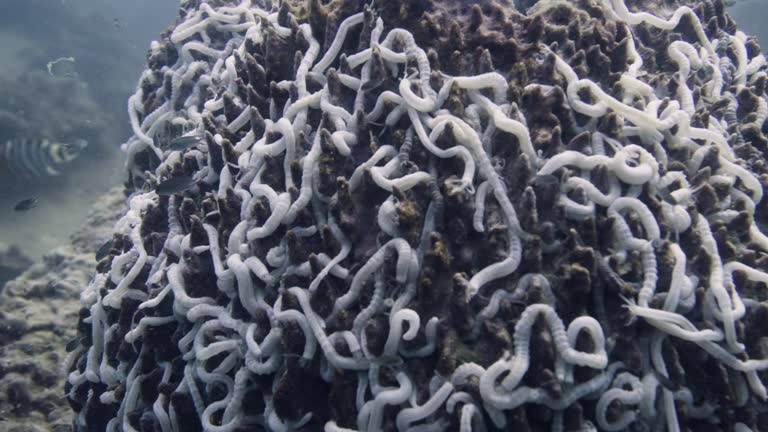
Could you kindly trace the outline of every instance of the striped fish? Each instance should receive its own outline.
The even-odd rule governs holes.
[[[54,142],[46,139],[13,139],[0,144],[0,157],[13,174],[26,178],[59,175],[62,166],[77,158],[87,145],[87,141],[80,139],[75,140],[71,143]]]

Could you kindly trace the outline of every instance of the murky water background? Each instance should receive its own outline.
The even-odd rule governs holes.
[[[81,136],[89,141],[88,148],[63,176],[23,179],[10,175],[6,166],[0,166],[0,249],[16,243],[29,256],[36,258],[65,241],[70,233],[79,225],[95,198],[123,180],[122,159],[119,146],[130,134],[126,111],[126,100],[133,91],[144,65],[146,49],[176,17],[176,0],[134,0],[127,2],[112,0],[1,0],[0,5],[0,140],[43,137],[54,140]],[[73,57],[77,77],[50,76],[45,64],[60,57]],[[19,200],[37,196],[40,205],[26,212],[17,212],[12,209]]]

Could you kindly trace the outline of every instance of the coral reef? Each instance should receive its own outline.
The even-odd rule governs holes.
[[[124,211],[124,201],[121,189],[113,189],[110,193],[96,200],[82,227],[71,236],[71,242],[48,252],[40,262],[28,265],[26,271],[6,284],[0,296],[0,412],[0,430],[12,432],[71,432],[71,411],[62,393],[65,371],[61,367],[73,343],[67,343],[77,339],[77,328],[71,324],[78,319],[80,291],[83,285],[88,283],[95,270],[94,250],[111,234],[111,228]],[[3,266],[7,262],[3,256]]]
[[[763,187],[768,181],[766,63],[757,43],[736,28],[721,2],[589,1],[389,1],[367,5],[358,0],[272,2],[183,0],[177,25],[151,46],[147,68],[128,104],[133,136],[127,141],[129,209],[116,224],[112,247],[83,293],[78,326],[80,338],[69,359],[66,390],[78,430],[170,431],[317,430],[335,431],[528,430],[767,430],[766,410],[768,241]],[[170,194],[153,190],[171,178],[186,186]],[[199,140],[189,148],[172,147],[182,134]]]
[[[32,265],[33,261],[26,255],[15,245],[8,246],[0,244],[0,290],[4,287],[5,283],[13,279],[19,275]]]

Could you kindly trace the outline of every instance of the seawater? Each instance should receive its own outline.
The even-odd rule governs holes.
[[[145,56],[151,41],[160,37],[161,32],[174,21],[177,14],[177,2],[173,0],[139,0],[128,2],[93,0],[1,0],[0,5],[0,141],[45,139],[64,142],[85,139],[89,144],[77,160],[61,168],[62,175],[24,178],[12,174],[7,164],[19,162],[0,161],[0,252],[15,244],[32,259],[36,259],[65,242],[74,229],[80,225],[95,198],[123,181],[121,144],[131,134],[125,102],[134,89],[145,64]],[[15,203],[33,197],[39,198],[39,206],[23,212],[14,211]],[[54,67],[50,72],[47,66],[58,59],[73,59],[65,73]]]

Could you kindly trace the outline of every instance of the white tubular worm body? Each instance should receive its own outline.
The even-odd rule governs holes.
[[[291,198],[289,193],[285,192],[278,195],[271,210],[272,210],[270,215],[261,227],[257,227],[249,229],[246,235],[248,240],[251,241],[271,235],[279,226],[284,219],[289,210]],[[254,194],[254,200],[256,197]]]
[[[681,299],[684,300],[693,296],[693,284],[690,279],[685,273],[686,265],[686,256],[678,244],[672,243],[670,249],[675,259],[675,263],[673,268],[671,281],[668,293],[665,299],[663,309],[672,312],[676,312]]]
[[[599,155],[589,156],[573,151],[565,151],[554,156],[547,161],[539,171],[537,175],[547,175],[566,165],[573,165],[580,169],[591,170],[600,164],[604,164],[617,175],[619,179],[629,184],[644,184],[651,180],[659,172],[654,158],[647,151],[636,145],[628,145],[618,152],[611,158]],[[640,163],[634,167],[627,166],[627,160],[633,160]]]
[[[398,237],[398,218],[396,209],[394,196],[391,196],[383,202],[379,208],[377,219],[380,230],[393,237]]]
[[[364,110],[365,101],[364,100],[365,93],[366,93],[362,87],[362,83],[370,82],[371,62],[367,61],[361,70],[361,74],[358,86],[354,88],[357,92],[354,103],[354,111],[356,112]],[[383,31],[384,24],[382,18],[377,18],[376,23],[371,32],[370,43],[371,46],[377,45]],[[348,56],[347,60],[350,65],[354,62]],[[371,52],[373,51],[369,48],[365,50]],[[367,60],[370,60],[369,56]]]
[[[347,428],[343,428],[338,426],[335,421],[328,421],[324,426],[324,432],[358,432],[358,430]]]
[[[503,260],[490,265],[477,272],[470,280],[466,295],[469,300],[475,296],[484,285],[494,280],[502,278],[514,272],[518,267],[522,258],[522,247],[520,239],[511,229],[508,229],[509,252],[507,257]]]
[[[676,41],[671,43],[667,51],[670,58],[677,63],[679,68],[678,79],[681,84],[678,88],[678,95],[681,100],[682,107],[689,115],[693,115],[695,110],[693,103],[692,91],[687,86],[686,82],[692,69],[699,69],[702,65],[701,59],[693,46],[683,41]]]
[[[462,183],[462,189],[472,189],[472,185],[475,171],[475,163],[469,150],[461,146],[455,146],[448,149],[444,150],[435,145],[434,141],[444,130],[446,124],[434,124],[431,133],[427,135],[423,124],[415,110],[409,109],[408,113],[418,137],[421,141],[422,145],[433,154],[441,158],[450,158],[458,156],[463,160],[465,169],[461,179]],[[454,128],[454,135],[457,130]]]
[[[115,225],[118,232],[129,232],[130,238],[133,245],[132,254],[135,254],[136,259],[128,272],[116,282],[117,286],[106,295],[103,300],[104,305],[118,309],[124,296],[131,296],[132,289],[130,287],[136,279],[147,261],[148,256],[144,246],[141,234],[142,226],[142,214],[152,202],[152,196],[154,193],[135,195],[130,201],[130,207],[128,213]],[[112,268],[113,273],[116,269],[120,271],[120,263],[113,261]],[[141,296],[146,297],[144,293],[138,292]],[[140,300],[146,300],[145,297]]]
[[[403,238],[396,238],[389,241],[376,252],[358,271],[353,278],[349,290],[342,296],[337,299],[334,305],[334,314],[346,308],[357,299],[364,284],[373,273],[383,265],[388,249],[393,248],[397,253],[398,257],[396,269],[396,279],[398,283],[405,283],[408,273],[408,269],[412,261],[417,259],[409,245]]]
[[[503,358],[492,365],[481,378],[480,384],[482,388],[492,389],[496,387],[496,381],[502,374],[507,373],[501,384],[506,391],[510,392],[518,386],[529,366],[530,353],[529,348],[532,326],[540,315],[544,317],[551,332],[554,345],[559,355],[568,363],[598,369],[605,369],[608,359],[604,347],[604,336],[598,322],[590,317],[583,317],[576,323],[578,329],[585,328],[593,338],[595,352],[589,353],[576,351],[571,345],[565,327],[555,311],[551,306],[542,304],[535,304],[527,307],[515,326],[514,343],[515,351],[513,356],[507,359]]]
[[[609,217],[614,218],[614,233],[615,241],[620,245],[624,245],[631,249],[641,249],[646,247],[652,241],[660,239],[660,231],[655,218],[646,205],[641,201],[635,198],[626,198],[622,197],[614,201],[608,209],[607,213]],[[626,223],[624,217],[619,213],[625,210],[632,210],[640,217],[640,221],[648,238],[647,240],[634,238]]]
[[[391,179],[386,177],[398,169],[400,165],[400,160],[396,157],[383,167],[374,167],[370,168],[370,173],[373,180],[378,186],[391,193],[393,187],[396,187],[402,191],[410,190],[419,184],[431,181],[431,175],[423,171],[409,174],[395,179]]]
[[[485,207],[485,201],[490,184],[486,181],[481,183],[478,187],[476,191],[475,200],[475,210],[473,220],[473,225],[474,229],[478,232],[484,232],[484,222],[483,222]]]
[[[693,10],[687,7],[683,6],[676,9],[671,17],[666,20],[646,12],[633,13],[629,11],[623,0],[602,0],[611,4],[614,12],[623,20],[629,24],[634,25],[645,23],[661,29],[670,30],[677,26],[683,16],[689,15],[692,19],[695,32],[699,40],[707,50],[710,55],[714,55],[714,51],[702,27],[701,23]]]
[[[358,418],[358,426],[360,430],[373,431],[377,431],[381,430],[381,424],[383,417],[383,412],[385,405],[399,405],[407,401],[414,391],[411,381],[403,371],[397,373],[395,377],[398,383],[398,387],[393,389],[388,389],[380,391],[370,403],[368,411],[365,406],[359,413],[369,412],[367,424],[364,421],[365,419]],[[364,424],[360,424],[362,419]]]
[[[579,188],[583,189],[589,199],[593,201],[597,204],[606,207],[610,206],[621,194],[621,187],[617,179],[614,177],[609,178],[609,190],[606,195],[602,192],[590,181],[580,177],[569,177],[565,183],[567,190]]]
[[[520,145],[522,152],[528,156],[534,166],[538,166],[538,157],[531,141],[528,129],[525,125],[505,115],[498,106],[476,91],[470,91],[470,98],[484,108],[491,116],[497,128],[514,135],[517,139]]]
[[[748,93],[764,84],[766,61],[742,32],[723,32],[709,41],[698,16],[688,6],[672,10],[664,18],[628,8],[625,0],[598,0],[599,25],[610,24],[621,37],[627,63],[612,65],[612,89],[601,79],[582,77],[560,57],[568,48],[540,48],[533,61],[554,62],[555,79],[540,84],[534,74],[522,94],[558,101],[563,139],[585,134],[562,151],[540,141],[541,121],[507,98],[514,88],[500,72],[453,77],[438,69],[411,33],[377,16],[377,6],[334,22],[339,30],[319,38],[307,22],[285,26],[285,12],[261,10],[261,2],[245,0],[234,6],[183,0],[180,22],[167,38],[150,47],[153,63],[178,52],[175,62],[146,71],[127,105],[133,135],[124,146],[134,181],[176,178],[179,166],[200,185],[165,199],[152,192],[135,194],[115,230],[125,239],[109,257],[110,269],[97,275],[82,294],[91,346],[77,345],[68,364],[72,400],[86,389],[104,405],[121,405],[106,430],[135,430],[135,412],[154,419],[162,432],[174,432],[185,422],[165,391],[145,402],[148,337],[181,321],[188,330],[177,343],[184,367],[161,361],[162,384],[177,383],[174,394],[188,399],[204,430],[222,432],[259,428],[286,432],[323,424],[326,432],[357,432],[324,411],[307,412],[292,420],[281,418],[273,399],[296,354],[285,352],[286,327],[300,329],[305,342],[299,365],[319,368],[319,378],[333,386],[341,373],[351,378],[357,430],[375,432],[395,424],[399,431],[484,430],[486,418],[499,430],[506,429],[507,411],[531,402],[549,407],[553,432],[562,431],[565,409],[582,399],[596,399],[595,411],[586,415],[604,431],[663,426],[677,431],[676,401],[687,406],[688,417],[713,422],[716,408],[683,386],[675,392],[659,385],[667,371],[660,345],[668,335],[692,342],[728,369],[739,409],[750,404],[750,390],[760,399],[768,396],[758,373],[768,369],[768,359],[751,359],[737,338],[742,319],[760,303],[733,280],[768,285],[768,274],[759,266],[720,256],[713,229],[748,224],[748,236],[738,237],[736,256],[756,248],[768,253],[768,238],[759,227],[763,180],[738,151],[751,133],[761,131],[768,115],[767,97]],[[642,380],[608,362],[616,334],[592,317],[572,313],[552,275],[519,271],[524,254],[542,231],[523,232],[513,202],[523,190],[528,203],[533,185],[513,182],[514,158],[523,155],[531,174],[561,177],[554,208],[565,211],[566,221],[537,209],[537,218],[558,226],[542,248],[547,260],[553,259],[574,221],[612,218],[613,242],[598,241],[601,269],[621,290],[637,290],[626,306],[630,316],[644,319],[638,343],[643,354]],[[477,343],[486,321],[499,325],[507,304],[526,305],[511,334],[514,349],[483,367],[460,358],[450,376],[414,374],[414,358],[435,357],[449,317],[422,305],[421,277],[446,232],[445,193],[464,204],[473,228],[461,253],[471,254],[490,223],[505,224],[508,251],[489,266],[468,265],[467,299],[469,328],[458,336]],[[560,393],[524,386],[534,342],[551,344]],[[409,192],[409,199],[428,199],[422,226],[406,233],[393,189]],[[262,64],[267,52],[287,41],[300,47],[288,76],[276,76]],[[157,208],[167,212],[167,236],[162,245],[146,243],[145,221]],[[110,351],[122,334],[127,344],[143,344],[137,362],[115,366]],[[354,201],[358,227],[334,212],[344,177]],[[668,46],[652,47],[635,35],[639,24],[671,37]],[[112,318],[126,303],[138,303],[140,312],[126,330]],[[174,139],[209,133],[214,137],[178,151],[166,145]],[[243,404],[259,391],[264,399],[263,413],[244,417]],[[366,339],[372,320],[385,325],[375,356]],[[654,71],[643,69],[643,55],[651,47],[667,57]],[[361,220],[360,195],[380,206],[373,222]],[[235,143],[236,160],[220,160],[225,138]],[[691,256],[699,246],[708,257],[705,274]],[[597,370],[592,379],[577,382],[576,366]],[[712,209],[700,210],[709,186],[717,193]],[[699,116],[715,103],[724,103],[725,115]],[[752,108],[747,120],[735,118],[746,98]],[[603,130],[609,113],[617,120],[615,130]],[[226,209],[233,190],[241,208]],[[544,323],[550,338],[530,334]],[[713,173],[687,179],[705,165]],[[389,144],[402,132],[405,137],[399,149]],[[586,337],[592,350],[575,349]],[[696,295],[700,279],[705,282],[703,298]],[[593,296],[595,304],[617,290]],[[362,41],[347,40],[361,28]],[[268,214],[253,217],[264,203]],[[108,386],[98,397],[93,385]],[[673,78],[672,93],[661,86]],[[504,288],[489,292],[491,281]],[[591,15],[577,10],[579,21]],[[505,286],[519,278],[514,291]],[[584,430],[598,430],[586,420]],[[557,312],[569,313],[565,324]],[[640,260],[642,281],[635,274]]]
[[[340,24],[333,41],[329,48],[323,56],[312,69],[313,72],[322,72],[329,67],[338,54],[344,42],[347,33],[351,27],[361,24],[363,21],[364,17],[363,13],[358,13],[347,18]]]
[[[430,80],[431,70],[427,56],[423,50],[417,46],[412,34],[405,30],[396,28],[390,31],[379,46],[384,56],[396,41],[405,47],[405,52],[406,58],[411,58],[416,60],[416,65],[418,69],[419,80],[418,84],[421,91],[422,96],[415,95],[410,87],[410,80],[406,77],[399,82],[399,87],[402,97],[408,99],[410,107],[422,112],[429,112],[435,109],[437,95],[430,85]]]
[[[723,335],[721,331],[711,329],[699,330],[684,316],[679,314],[647,307],[642,307],[631,303],[626,306],[633,315],[645,318],[650,324],[667,333],[688,341],[695,342],[712,341],[714,342],[723,340]]]
[[[352,359],[343,357],[337,353],[324,331],[324,324],[311,308],[307,292],[301,288],[294,287],[287,290],[292,294],[296,296],[300,304],[315,337],[329,362],[338,368],[356,370],[364,370],[368,368],[368,361]]]
[[[513,409],[527,403],[533,403],[542,404],[554,410],[562,410],[570,406],[578,400],[588,395],[603,391],[608,386],[616,371],[624,366],[621,362],[617,362],[612,364],[602,373],[589,380],[576,385],[567,389],[560,398],[554,398],[541,388],[533,388],[521,386],[511,392],[500,393],[490,385],[491,381],[480,381],[480,391],[486,407],[491,406],[499,410]],[[496,375],[497,372],[491,370],[492,366],[482,375]]]
[[[741,352],[745,349],[744,345],[738,342],[736,338],[736,329],[735,316],[733,302],[730,294],[726,289],[724,285],[724,275],[722,262],[719,255],[717,245],[706,220],[703,215],[698,215],[694,229],[699,236],[703,248],[710,257],[709,290],[717,301],[717,308],[720,314],[720,318],[723,323],[726,341],[729,347],[732,352]],[[733,292],[736,297],[738,293]]]
[[[399,343],[401,338],[405,340],[411,340],[415,338],[418,333],[420,325],[420,319],[418,313],[410,309],[400,309],[391,316],[390,321],[390,331],[386,341],[383,353],[384,357],[394,357],[397,353]],[[407,330],[404,334],[402,328],[404,321],[409,325]]]
[[[140,323],[125,335],[125,341],[129,343],[133,343],[139,338],[140,338],[146,327],[151,326],[159,326],[167,324],[176,321],[175,317],[144,317],[138,322]]]
[[[396,419],[398,430],[407,430],[412,423],[425,418],[436,412],[441,405],[445,402],[453,391],[455,387],[449,382],[445,382],[423,405],[404,409],[399,412]]]
[[[721,165],[720,170],[728,174],[734,175],[740,179],[745,187],[752,192],[752,198],[755,203],[759,203],[762,199],[763,193],[763,189],[759,180],[754,175],[744,168],[720,156],[719,161]]]
[[[462,408],[460,422],[460,432],[473,432],[473,421],[474,419],[479,426],[478,431],[483,432],[486,430],[482,412],[473,404],[465,404]]]
[[[396,149],[390,145],[383,145],[377,149],[375,153],[366,161],[356,168],[349,180],[350,190],[354,190],[358,188],[362,179],[365,170],[373,167],[380,161],[386,158],[395,156],[397,153]]]
[[[257,316],[257,311],[259,310],[259,306],[255,296],[255,292],[249,269],[242,261],[239,254],[234,254],[227,259],[227,266],[234,272],[237,283],[238,291],[242,305],[253,317]]]
[[[630,410],[625,411],[613,422],[609,422],[607,418],[607,410],[609,405],[615,401],[620,401],[623,406],[631,406],[638,405],[644,396],[643,387],[639,379],[631,374],[625,372],[618,375],[614,380],[613,387],[602,394],[599,399],[596,409],[597,420],[599,425],[603,430],[611,432],[623,430],[635,421],[636,413]],[[626,385],[630,387],[630,390],[625,389]]]
[[[661,333],[657,333],[653,335],[650,348],[651,352],[651,362],[656,372],[665,377],[669,375],[662,353],[662,344],[667,335]],[[671,390],[664,388],[662,393],[667,429],[671,432],[679,432],[679,426],[676,409],[674,401],[674,396]]]
[[[512,302],[517,302],[524,301],[532,285],[537,284],[541,291],[545,303],[556,308],[556,299],[547,278],[540,274],[529,273],[522,276],[518,281],[514,291],[510,292],[503,290],[497,290],[493,292],[487,306],[477,313],[472,335],[477,336],[484,321],[491,319],[497,315],[502,300],[507,299]]]

